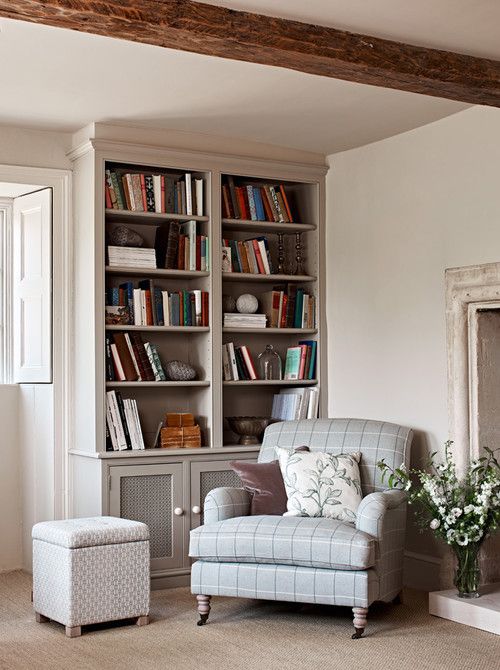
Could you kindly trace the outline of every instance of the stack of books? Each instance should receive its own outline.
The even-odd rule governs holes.
[[[300,420],[304,419],[317,418],[319,405],[319,389],[312,387],[296,387],[288,389],[282,389],[279,394],[274,394],[271,417],[279,420]]]
[[[246,240],[236,240],[222,239],[223,271],[231,272],[272,275],[274,272],[267,237],[259,237]]]
[[[265,314],[254,314],[232,313],[224,313],[224,327],[241,328],[266,328],[266,324],[267,318]]]
[[[137,247],[107,246],[108,256],[108,262],[110,267],[119,267],[136,268],[157,269],[155,249]]]
[[[229,176],[222,185],[222,207],[223,217],[229,219],[237,219],[257,221],[280,222],[293,222],[294,220],[288,197],[283,184],[266,184],[262,185],[244,184],[235,185],[233,177]]]
[[[118,324],[145,326],[200,326],[205,327],[209,325],[209,292],[198,290],[170,292],[158,288],[151,279],[145,279],[138,282],[138,288],[133,282],[129,281],[108,289],[106,296],[106,325]],[[116,309],[125,307],[125,310]]]
[[[317,342],[312,340],[300,341],[298,345],[287,349],[285,364],[285,368],[284,379],[289,381],[300,380],[310,380],[315,379],[316,358],[317,346]]]
[[[156,231],[155,243],[156,261],[158,268],[198,271],[209,271],[209,240],[208,236],[197,234],[196,221],[189,221],[184,223],[172,222],[167,226],[159,226]]]
[[[134,172],[127,172],[123,170],[113,170],[107,169],[105,173],[105,192],[106,208],[111,209],[141,212],[171,213],[175,214],[203,216],[204,205],[203,200],[204,195],[203,178],[194,178],[190,172],[180,176]]]
[[[252,355],[246,346],[236,346],[231,342],[223,345],[223,373],[225,381],[254,380],[258,379],[258,377]]]
[[[111,333],[106,338],[106,381],[126,381],[130,382],[141,381],[166,381],[166,376],[155,344],[142,341],[141,335],[137,332]]]
[[[263,293],[260,297],[261,305],[268,319],[269,326],[275,328],[315,328],[315,297],[306,293],[303,288],[298,288],[294,285],[280,287],[275,287],[270,291]]]
[[[119,391],[108,391],[106,401],[106,450],[111,451],[137,449],[142,450],[145,448],[136,401],[133,399],[123,399]]]

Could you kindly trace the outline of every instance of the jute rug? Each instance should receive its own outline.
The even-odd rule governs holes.
[[[110,625],[87,628],[81,638],[66,639],[63,627],[55,623],[39,624],[35,623],[30,599],[31,577],[19,571],[0,575],[0,666],[1,670],[22,669],[106,670],[110,669],[219,670],[330,670],[427,670],[500,670],[500,637],[429,616],[426,594],[406,591],[401,606],[375,606],[369,621],[366,639],[351,641],[352,623],[349,609],[222,598],[214,598],[208,626],[197,627],[194,600],[187,588],[157,591],[152,594],[151,625],[140,628],[134,625]]]

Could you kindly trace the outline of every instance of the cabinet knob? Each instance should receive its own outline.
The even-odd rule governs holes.
[[[197,515],[201,514],[201,507],[197,505],[196,505],[192,507],[192,513]]]
[[[178,507],[177,506],[174,510],[174,514],[177,516],[182,516],[184,514],[184,510],[182,508]]]

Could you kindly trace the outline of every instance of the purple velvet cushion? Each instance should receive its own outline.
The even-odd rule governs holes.
[[[255,463],[247,461],[233,461],[229,464],[241,480],[242,486],[252,494],[250,515],[283,515],[287,510],[287,497],[279,464],[276,460],[265,463]],[[296,449],[298,451],[309,451],[307,445]]]

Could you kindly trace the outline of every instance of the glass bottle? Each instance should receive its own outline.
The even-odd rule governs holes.
[[[281,380],[283,371],[282,368],[282,361],[280,356],[274,349],[272,345],[268,344],[263,352],[258,355],[258,363],[260,379],[267,380]]]

